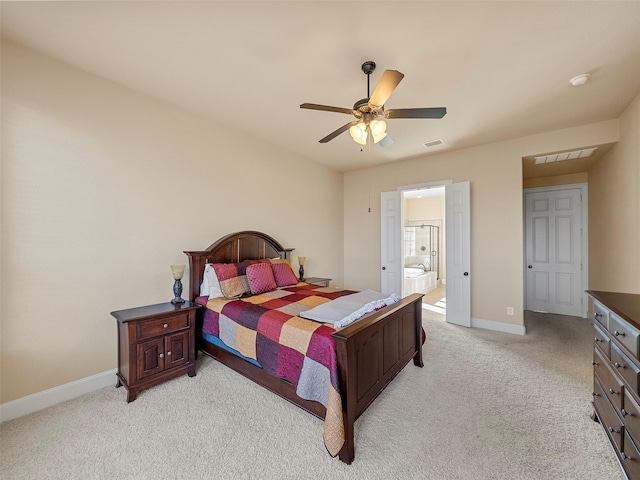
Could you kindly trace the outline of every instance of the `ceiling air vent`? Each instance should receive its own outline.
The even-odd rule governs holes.
[[[424,143],[424,145],[426,148],[430,148],[442,145],[444,144],[443,140],[439,139],[435,140]]]
[[[594,151],[598,149],[596,148],[591,148],[547,155],[534,157],[534,163],[537,165],[546,163],[550,163],[576,159],[585,158],[591,156]]]

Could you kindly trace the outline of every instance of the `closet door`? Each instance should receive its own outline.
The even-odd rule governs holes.
[[[582,312],[583,287],[582,282],[582,205],[581,190],[577,188],[532,192],[525,192],[525,243],[526,279],[526,309],[551,313],[580,316]]]

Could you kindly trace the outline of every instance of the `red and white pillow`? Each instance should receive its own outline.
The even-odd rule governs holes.
[[[261,263],[257,264],[251,265],[246,268],[246,274],[250,289],[252,294],[259,294],[270,291],[275,290],[277,287],[276,281],[273,274],[272,265],[269,263]]]
[[[284,287],[298,284],[298,280],[292,270],[291,266],[287,263],[272,263],[273,274],[278,287]]]

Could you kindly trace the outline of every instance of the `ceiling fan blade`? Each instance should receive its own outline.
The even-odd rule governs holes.
[[[404,76],[401,72],[394,70],[385,70],[369,100],[369,104],[377,106],[383,106],[391,95]]]
[[[322,105],[309,103],[304,103],[300,105],[300,108],[307,109],[315,110],[328,111],[347,114],[352,115],[354,110],[345,108]]]
[[[446,115],[447,111],[445,107],[436,107],[432,108],[420,108],[398,109],[387,110],[384,114],[385,117],[390,119],[399,118],[417,118],[438,119],[442,118]]]
[[[319,139],[319,143],[326,143],[333,139],[334,138],[348,130],[354,124],[358,122],[349,122],[328,135],[320,140]]]

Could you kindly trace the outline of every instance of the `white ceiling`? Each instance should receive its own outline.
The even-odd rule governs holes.
[[[461,2],[359,2],[353,1],[241,2],[1,2],[2,35],[104,78],[205,116],[342,171],[616,118],[640,91],[640,1]],[[386,104],[386,109],[447,106],[448,113],[442,120],[396,119],[386,122],[394,144],[383,148],[376,145],[362,153],[346,132],[325,145],[317,141],[352,119],[344,114],[299,109],[304,102],[351,108],[356,101],[366,96],[366,77],[359,68],[366,59],[375,61],[378,67],[371,77],[372,91],[384,69],[397,69],[406,76]],[[591,73],[588,84],[573,88],[568,80],[581,73]],[[426,150],[423,143],[441,138],[445,145]]]

